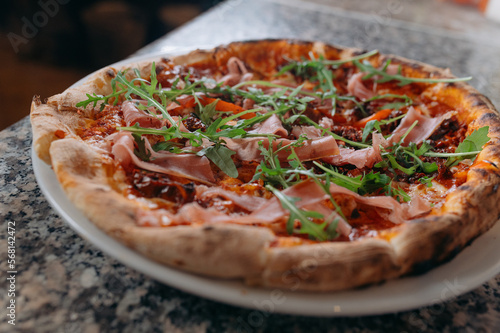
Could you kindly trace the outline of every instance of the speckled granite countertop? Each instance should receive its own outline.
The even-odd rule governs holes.
[[[157,282],[109,257],[69,228],[49,205],[39,189],[33,174],[30,151],[31,139],[29,120],[25,119],[0,133],[0,259],[2,275],[0,286],[0,332],[301,332],[500,332],[500,275],[472,291],[446,302],[406,312],[366,317],[317,318],[263,313],[255,320],[255,311],[222,304],[191,295]],[[343,45],[351,45],[394,53],[449,68],[457,75],[474,75],[473,84],[500,106],[500,46],[483,38],[474,39],[459,30],[449,31],[444,25],[432,30],[421,19],[406,25],[402,21],[420,7],[405,1],[375,1],[361,13],[352,11],[345,1],[304,3],[300,1],[252,1],[232,0],[221,5],[142,50],[138,54],[170,50],[181,47],[208,46],[235,40],[270,37],[285,37],[322,40]],[[15,297],[11,297],[12,287],[8,272],[8,222],[15,222],[16,252]],[[487,22],[484,29],[498,40],[500,26]],[[10,299],[15,299],[16,326],[9,325]]]

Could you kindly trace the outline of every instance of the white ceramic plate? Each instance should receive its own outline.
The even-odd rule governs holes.
[[[316,293],[287,290],[253,288],[246,286],[241,282],[214,279],[195,275],[163,266],[140,255],[105,234],[91,223],[68,199],[60,186],[52,169],[37,157],[33,151],[32,156],[35,175],[42,191],[52,206],[59,214],[76,232],[99,248],[119,261],[161,282],[190,293],[229,304],[255,309],[261,311],[314,316],[349,316],[372,315],[403,311],[448,300],[473,289],[490,279],[500,272],[500,223],[496,224],[490,231],[480,237],[451,261],[436,268],[423,275],[392,280],[383,284],[362,289],[327,293]],[[115,65],[143,60],[155,56],[149,55],[125,60]],[[177,54],[188,50],[174,50]]]

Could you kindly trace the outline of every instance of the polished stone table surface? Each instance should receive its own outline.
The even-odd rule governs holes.
[[[74,232],[49,205],[34,178],[30,153],[31,139],[29,119],[24,119],[0,133],[0,259],[2,274],[0,285],[0,332],[314,332],[500,332],[500,274],[469,292],[444,302],[413,310],[376,316],[320,318],[257,312],[253,310],[236,307],[201,298],[160,283],[120,263]],[[253,1],[233,0],[225,2],[141,50],[137,54],[178,51],[186,48],[207,47],[231,41],[261,38],[295,38],[316,40],[397,54],[449,68],[457,75],[474,75],[473,85],[491,98],[496,105],[500,105],[500,25],[486,21],[475,11],[442,2],[422,1],[337,1],[261,0]],[[8,253],[8,222],[15,222],[16,252],[15,297],[9,296],[10,283],[7,263]],[[16,326],[8,324],[10,299],[16,300]]]

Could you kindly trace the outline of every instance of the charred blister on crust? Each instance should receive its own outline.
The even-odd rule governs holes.
[[[478,120],[478,123],[487,125],[493,123],[491,122],[498,124],[498,114],[490,112],[486,113],[483,113]],[[479,126],[481,126],[480,124]]]
[[[179,266],[185,266],[185,262],[181,259],[177,259],[173,261],[174,265]]]
[[[40,106],[42,103],[39,95],[35,95],[32,100],[32,102],[35,104],[33,105]]]
[[[354,56],[358,56],[366,53],[370,51],[369,50],[363,49],[358,49],[360,50],[356,50],[352,52],[353,57]]]
[[[105,75],[106,75],[108,79],[112,79],[115,78],[116,74],[116,71],[115,70],[110,68],[111,69],[106,70]]]
[[[459,86],[459,84],[454,82],[448,82],[443,85],[447,88],[455,88]]]
[[[472,107],[483,107],[488,105],[489,104],[485,101],[483,96],[478,94],[473,93],[473,94],[468,95],[473,99],[473,102],[471,104]]]

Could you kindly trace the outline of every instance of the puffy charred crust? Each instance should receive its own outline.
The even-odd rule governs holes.
[[[302,246],[291,248],[276,248],[271,251],[269,261],[261,277],[246,280],[251,284],[258,284],[268,287],[278,287],[293,290],[308,290],[313,291],[340,290],[378,282],[401,275],[397,257],[390,244],[385,241],[376,239],[366,239],[362,241],[349,243],[326,243],[309,246]]]
[[[356,50],[352,52],[353,57],[354,56],[358,56],[363,54],[369,52],[369,50],[364,49],[362,50]]]
[[[105,79],[110,80],[111,80],[116,77],[116,72],[112,69],[109,68],[105,70],[104,75]]]
[[[477,170],[471,174],[473,178],[485,178],[484,181],[475,180],[461,186],[447,198],[445,213],[440,216],[419,220],[414,223],[408,224],[402,230],[391,242],[401,257],[406,257],[408,266],[403,270],[410,272],[422,262],[429,262],[436,264],[448,259],[466,246],[474,239],[492,227],[499,217],[498,207],[498,200],[500,200],[499,185],[499,172],[491,173]]]
[[[52,142],[61,138],[61,137],[74,136],[74,132],[75,128],[82,124],[83,120],[79,115],[74,112],[63,111],[59,111],[57,105],[42,104],[39,98],[35,97],[32,102],[30,116],[32,126],[33,138],[33,145],[36,153],[45,163],[50,164],[51,162],[49,151]]]
[[[80,140],[72,138],[66,138],[52,142],[50,150],[52,165],[58,179],[69,198],[87,217],[108,234],[115,236],[121,232],[125,226],[135,226],[135,211],[138,207],[118,193],[113,189],[106,171],[110,167],[101,156]]]
[[[149,258],[161,263],[208,276],[245,279],[246,283],[295,290],[338,290],[376,283],[410,273],[424,271],[450,258],[496,222],[499,216],[500,184],[500,126],[499,115],[489,100],[465,83],[428,85],[428,92],[458,111],[457,118],[468,124],[468,133],[483,126],[489,126],[490,142],[477,157],[477,166],[470,169],[465,183],[447,197],[440,215],[433,215],[399,226],[390,240],[365,238],[351,243],[327,243],[290,247],[270,247],[276,236],[267,228],[224,224],[201,226],[180,226],[164,228],[140,227],[136,225],[137,210],[149,209],[137,201],[129,200],[115,190],[107,170],[113,169],[113,163],[93,150],[76,135],[76,129],[94,111],[75,107],[75,103],[86,99],[86,93],[107,94],[111,92],[110,82],[117,72],[115,68],[106,68],[91,76],[84,84],[52,97],[44,105],[38,97],[33,100],[31,115],[35,150],[42,160],[51,164],[63,188],[72,202],[92,221],[106,233]],[[261,41],[237,42],[208,51],[195,51],[185,55],[159,60],[157,70],[163,64],[193,64],[202,63],[224,69],[229,58],[233,56],[239,57],[250,68],[266,77],[274,75],[284,63],[282,56],[298,60],[312,51],[331,59],[343,59],[364,53],[358,49],[339,48],[318,42],[283,40],[265,40]],[[388,59],[402,66],[404,75],[419,77],[450,78],[450,71],[392,55],[373,55],[369,60],[381,66]],[[144,77],[149,77],[151,62],[126,65],[138,69]]]
[[[267,249],[270,243],[275,237],[270,230],[258,228],[226,224],[222,225],[212,225],[208,228],[200,226],[180,226],[167,228],[133,227],[127,230],[121,235],[120,240],[144,255],[163,264],[179,267],[191,272],[223,278],[239,278],[260,275],[267,261]]]

